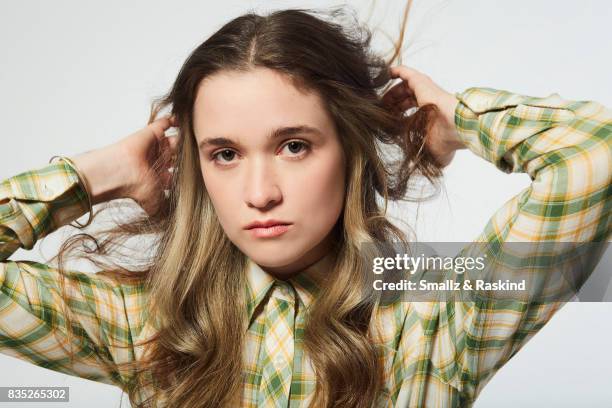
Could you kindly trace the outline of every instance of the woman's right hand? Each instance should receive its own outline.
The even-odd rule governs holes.
[[[150,215],[157,211],[166,199],[164,191],[169,189],[173,174],[169,170],[173,165],[177,142],[177,136],[165,136],[165,130],[176,125],[175,120],[172,116],[165,116],[156,120],[139,130],[108,146],[80,154],[72,158],[76,166],[84,176],[89,187],[92,205],[119,198],[130,198],[135,201]],[[160,171],[156,172],[154,168],[156,161]]]
[[[134,200],[149,214],[156,212],[166,198],[164,191],[170,188],[172,174],[169,170],[173,165],[176,153],[177,135],[166,136],[164,131],[176,125],[174,117],[170,116],[164,116],[154,121],[145,127],[118,141],[117,145],[123,152],[125,164],[132,176],[128,178],[129,184],[126,189],[126,195]],[[159,172],[154,171],[154,166],[159,166]]]

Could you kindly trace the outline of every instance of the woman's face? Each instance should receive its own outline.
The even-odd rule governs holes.
[[[223,71],[207,78],[199,86],[194,107],[194,132],[198,144],[203,180],[214,206],[221,225],[229,238],[239,249],[268,272],[282,278],[287,277],[316,261],[328,251],[332,240],[332,231],[342,211],[345,193],[345,157],[332,119],[317,93],[304,93],[296,88],[285,75],[266,68],[256,68],[247,72]],[[289,225],[280,227],[248,229],[250,223],[276,220]]]

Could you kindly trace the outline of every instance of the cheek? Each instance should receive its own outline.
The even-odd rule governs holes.
[[[236,219],[235,217],[237,209],[233,207],[233,204],[238,202],[235,196],[236,193],[234,185],[219,177],[209,175],[205,176],[202,172],[203,182],[214,207],[220,222],[224,228],[231,226],[227,224]]]
[[[340,160],[332,160],[314,166],[308,171],[301,173],[298,180],[293,184],[295,198],[301,209],[301,215],[307,218],[307,223],[311,223],[310,227],[321,229],[331,228],[337,219],[341,211],[344,199],[344,170],[342,166],[338,164]]]

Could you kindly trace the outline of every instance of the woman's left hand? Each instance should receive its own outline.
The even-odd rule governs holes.
[[[430,103],[436,105],[442,114],[437,117],[432,125],[431,134],[427,135],[426,147],[442,167],[447,166],[452,160],[457,149],[467,148],[459,137],[454,120],[458,99],[452,94],[442,89],[427,75],[407,66],[397,66],[391,68],[391,78],[402,78],[402,81],[390,88],[382,98],[384,104],[393,110],[405,111],[414,107],[419,107]]]

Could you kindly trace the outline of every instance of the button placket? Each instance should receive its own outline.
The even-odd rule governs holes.
[[[282,281],[275,281],[269,298],[265,308],[266,320],[266,330],[264,342],[265,351],[267,355],[266,362],[263,367],[260,385],[258,406],[288,406],[293,367],[294,343],[295,308],[296,294],[294,289],[289,283]]]

